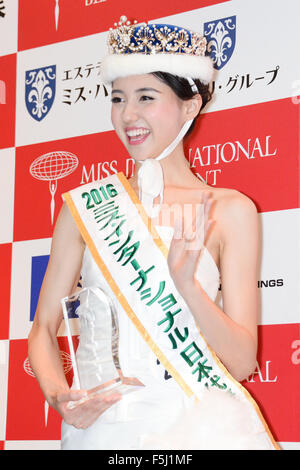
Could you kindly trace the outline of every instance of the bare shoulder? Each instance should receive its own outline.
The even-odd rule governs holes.
[[[214,201],[212,218],[216,221],[218,228],[221,243],[225,243],[226,238],[232,235],[234,230],[237,229],[240,234],[248,230],[257,230],[258,217],[256,205],[252,199],[237,190],[228,188],[209,188],[209,192],[210,192]]]
[[[66,202],[64,202],[59,213],[56,223],[53,235],[53,239],[60,238],[69,238],[69,237],[73,240],[75,239],[82,243],[84,243],[80,233],[72,216]]]
[[[70,212],[66,204],[64,202],[57,219],[52,239],[51,249],[49,261],[41,289],[36,316],[39,320],[39,324],[43,324],[52,329],[55,335],[61,320],[61,306],[60,299],[73,292],[77,285],[80,275],[84,250],[84,243]]]
[[[228,188],[209,188],[209,193],[210,191],[215,202],[215,209],[219,216],[223,218],[229,217],[242,216],[245,212],[249,214],[257,214],[257,209],[254,201],[250,198],[237,190]]]
[[[221,188],[213,188],[212,195],[216,202],[216,208],[221,215],[230,216],[239,215],[243,215],[244,212],[257,214],[257,211],[255,203],[249,197],[235,189]]]

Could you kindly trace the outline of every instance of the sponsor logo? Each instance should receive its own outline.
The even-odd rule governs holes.
[[[280,67],[279,65],[273,66],[268,69],[257,74],[248,73],[246,74],[236,74],[233,76],[231,76],[227,79],[221,84],[214,81],[212,83],[212,87],[211,92],[220,91],[221,89],[228,94],[234,92],[242,92],[252,87],[257,86],[259,83],[265,86],[269,86],[276,81]]]
[[[69,354],[63,351],[60,351],[60,357],[65,375],[72,369],[72,363],[71,358]],[[30,365],[30,363],[28,357],[24,360],[23,366],[24,370],[26,374],[27,374],[31,377],[35,378],[35,375]],[[44,404],[44,413],[45,427],[47,427],[49,410],[49,405],[47,401],[45,401]]]
[[[215,69],[220,70],[229,62],[234,52],[236,41],[236,15],[230,17],[214,20],[204,23],[204,35],[207,40],[207,54],[211,57]],[[266,86],[271,85],[277,78],[280,67],[279,64],[268,66],[268,70],[261,71],[256,74],[250,72],[246,74],[236,74],[227,78],[221,83],[216,83],[213,79],[211,93],[222,91],[227,94],[237,92],[244,91],[258,84]]]
[[[56,31],[58,30],[59,22],[60,8],[59,4],[59,0],[55,0],[54,9],[54,15],[55,27]],[[102,3],[108,1],[106,0],[85,0],[85,6],[89,6]]]
[[[48,263],[49,259],[49,255],[42,255],[40,256],[36,256],[32,257],[31,274],[31,282],[30,305],[30,321],[33,321],[35,314],[38,302],[41,287],[46,270]]]
[[[207,53],[213,61],[214,67],[218,70],[222,69],[230,59],[234,51],[236,40],[236,16],[229,17],[211,21],[204,23],[204,35],[207,40]]]
[[[25,101],[27,109],[32,118],[38,121],[44,119],[49,112],[54,102],[56,86],[56,65],[53,65],[27,71],[25,73]]]
[[[258,286],[259,288],[266,287],[281,287],[285,284],[284,283],[283,279],[272,279],[268,280],[259,280],[258,282]]]
[[[283,279],[272,279],[268,280],[258,280],[257,282],[257,286],[258,288],[269,287],[280,287],[284,286],[284,282]],[[221,285],[220,283],[219,290],[221,290]]]
[[[300,364],[300,339],[298,339],[293,341],[291,346],[295,351],[292,353],[291,360],[294,365],[296,365]]]
[[[292,84],[292,103],[297,105],[300,104],[300,80],[294,80]]]
[[[263,373],[262,369],[258,363],[256,368],[253,374],[249,377],[247,381],[250,382],[255,382],[255,376],[257,376],[259,381],[262,383],[269,382],[277,382],[278,377],[273,375],[271,371],[271,361],[269,360],[265,362],[264,372]]]
[[[60,350],[60,356],[62,364],[63,364],[63,368],[65,375],[72,369],[72,365],[71,356],[67,352],[63,351]],[[35,378],[35,375],[30,365],[30,363],[28,357],[27,357],[24,362],[23,364],[24,370],[28,375],[34,378]]]
[[[264,138],[250,138],[243,142],[237,140],[233,142],[228,141],[228,142],[193,148],[189,147],[189,155],[188,157],[191,168],[196,168],[199,164],[201,168],[206,166],[232,163],[237,162],[244,158],[251,160],[258,158],[277,156],[277,148],[273,149],[270,142],[271,136],[267,136]],[[218,174],[223,171],[220,169],[211,169],[205,172],[205,179],[199,173],[195,173],[201,180],[212,185],[216,185]]]
[[[48,264],[49,260],[49,255],[41,255],[37,256],[33,256],[31,262],[31,280],[30,303],[30,321],[33,321],[37,307],[38,302],[41,288],[42,284]],[[76,314],[76,310],[79,305],[78,301],[72,304],[72,310],[71,307],[68,311],[69,318],[78,318],[78,315]],[[81,287],[81,284],[79,280],[78,287]]]
[[[59,0],[55,0],[54,12],[55,24],[56,31],[58,30],[59,14]]]
[[[78,160],[77,156],[69,152],[61,151],[54,151],[40,156],[33,161],[30,167],[30,174],[36,179],[49,182],[49,190],[51,197],[50,207],[51,223],[53,225],[55,206],[55,194],[57,190],[57,180],[64,178],[74,172],[78,165]]]
[[[89,6],[102,3],[106,2],[108,0],[85,0],[85,6]]]
[[[63,103],[69,106],[72,106],[76,104],[80,105],[87,103],[91,100],[95,100],[103,97],[107,98],[109,95],[105,84],[100,81],[100,71],[101,63],[99,60],[92,63],[76,65],[74,68],[68,68],[63,71],[63,76],[62,80],[67,88],[63,89]]]
[[[85,165],[83,165],[82,170],[82,176],[80,184],[85,184],[93,181],[97,181],[102,179],[112,174],[116,174],[119,171],[117,167],[118,161],[113,159],[112,161],[108,161],[93,163],[88,167]]]

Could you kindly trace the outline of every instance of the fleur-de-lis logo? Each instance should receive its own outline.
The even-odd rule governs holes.
[[[204,23],[204,35],[207,40],[207,54],[213,59],[214,66],[217,70],[221,69],[229,60],[231,57],[235,47],[236,37],[236,16],[232,16],[230,17],[216,20]]]
[[[29,113],[35,120],[40,121],[47,115],[51,108],[54,101],[55,94],[56,72],[56,66],[53,65],[25,72],[25,100],[27,109]]]

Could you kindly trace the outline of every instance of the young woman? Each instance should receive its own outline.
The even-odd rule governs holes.
[[[208,83],[212,75],[212,65],[205,55],[205,41],[200,35],[169,25],[132,25],[123,23],[109,34],[110,54],[103,64],[104,78],[112,83],[112,122],[118,136],[131,156],[136,162],[134,175],[129,181],[131,188],[140,199],[158,234],[169,249],[167,260],[168,272],[178,294],[186,304],[186,324],[178,323],[168,336],[169,342],[159,355],[146,339],[150,335],[163,345],[158,327],[146,332],[144,339],[118,304],[120,335],[120,362],[127,376],[136,377],[145,387],[140,391],[124,396],[114,392],[105,397],[99,395],[70,409],[67,404],[85,397],[85,391],[70,390],[63,373],[56,337],[62,318],[60,300],[75,290],[81,273],[83,285],[101,285],[105,280],[73,218],[68,206],[64,203],[55,227],[49,263],[42,287],[35,319],[29,338],[29,359],[47,401],[63,417],[62,448],[109,449],[169,448],[259,448],[274,449],[276,445],[255,404],[238,383],[249,376],[256,367],[258,299],[257,281],[258,269],[259,233],[256,207],[250,199],[235,190],[210,187],[193,175],[184,154],[183,137],[192,127],[201,110],[210,98]],[[192,436],[188,432],[189,424],[184,421],[188,409],[195,413],[194,402],[184,391],[189,389],[176,365],[176,359],[162,362],[171,365],[167,371],[160,360],[178,348],[195,329],[194,340],[180,353],[202,390],[198,395],[208,405],[201,412]],[[216,440],[216,425],[226,406],[230,415],[225,428],[219,430],[224,442]],[[222,310],[215,302],[220,282],[222,286]],[[253,426],[242,429],[238,420],[248,421],[253,417]],[[204,346],[202,351],[196,345],[199,329]],[[168,440],[179,428],[182,434],[174,440]],[[204,395],[209,388],[219,391]],[[210,364],[203,350],[209,350]],[[169,314],[170,326],[176,318]],[[213,375],[214,366],[219,372]]]

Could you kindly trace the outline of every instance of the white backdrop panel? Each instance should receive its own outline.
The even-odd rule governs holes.
[[[51,246],[51,239],[43,239],[39,240],[35,240],[18,242],[13,242],[12,255],[12,272],[11,295],[10,324],[9,339],[18,339],[27,338],[32,325],[30,318],[31,288],[32,258],[36,256],[45,256],[49,255]]]
[[[11,54],[17,52],[18,30],[18,0],[4,0],[0,5],[1,9],[0,22],[0,56]],[[1,80],[1,73],[0,78]]]
[[[0,243],[10,243],[13,239],[13,230],[14,208],[14,188],[15,166],[15,148],[9,148],[0,150],[0,185],[1,189],[0,196],[0,213],[2,221],[0,225]]]
[[[6,410],[7,400],[8,378],[8,371],[9,349],[9,340],[0,340],[0,398],[1,396],[0,403],[0,440],[5,440],[6,424]]]
[[[241,0],[233,0],[231,1],[154,20],[150,23],[161,22],[179,25],[203,33],[203,24],[236,15],[236,41],[235,48],[231,57],[225,65],[217,72],[215,94],[214,100],[205,108],[204,112],[220,110],[280,99],[292,96],[295,92],[295,84],[300,75],[300,61],[295,57],[296,45],[300,43],[300,30],[299,26],[300,8],[300,0],[287,0],[286,2],[270,0],[253,0],[249,1]],[[276,78],[270,85],[266,85],[272,78],[273,74],[267,72],[273,70],[278,64],[280,68]],[[226,87],[230,77],[237,78],[236,86],[229,92],[233,85],[233,81]],[[248,73],[250,83],[254,81],[250,87],[246,86]],[[263,75],[264,79],[257,79]]]
[[[262,257],[260,281],[264,281],[268,286],[261,286],[262,314],[260,324],[279,324],[296,323],[300,322],[300,294],[299,287],[300,253],[300,226],[299,221],[300,213],[300,209],[291,209],[289,210],[267,212],[261,214],[262,227]]]
[[[17,93],[16,116],[16,146],[24,145],[94,133],[111,129],[110,110],[110,97],[105,97],[104,90],[99,75],[100,62],[106,51],[106,41],[107,33],[98,34],[67,41],[19,52],[17,58]],[[28,112],[25,100],[25,72],[52,65],[56,65],[56,86],[54,102],[47,115],[40,121],[35,120]]]

